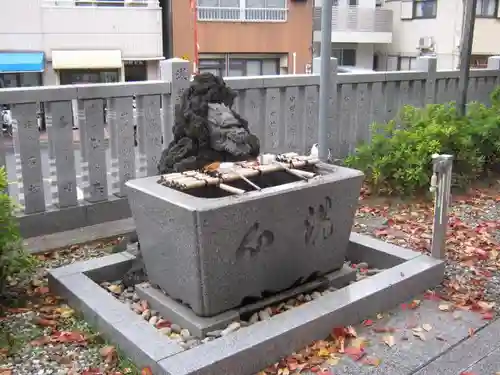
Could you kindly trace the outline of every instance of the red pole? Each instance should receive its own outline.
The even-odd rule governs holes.
[[[193,18],[194,44],[194,52],[193,61],[194,65],[193,74],[197,74],[199,70],[199,54],[198,33],[198,27],[197,20],[198,22],[197,11],[197,0],[191,0],[191,9]]]

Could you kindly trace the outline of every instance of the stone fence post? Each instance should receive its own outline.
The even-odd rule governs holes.
[[[165,149],[173,139],[172,128],[174,124],[175,114],[175,108],[180,102],[183,91],[189,87],[190,81],[190,62],[179,58],[172,58],[160,62],[160,76],[161,80],[171,82],[171,92],[170,99],[164,96],[162,99],[162,107],[163,111],[162,120],[163,146]]]
[[[437,93],[436,77],[437,65],[437,58],[432,56],[422,56],[417,58],[417,71],[427,72],[428,76],[425,83],[425,92],[424,105],[432,104],[436,103]]]

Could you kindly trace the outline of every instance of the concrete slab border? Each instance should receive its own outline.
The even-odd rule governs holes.
[[[164,336],[100,287],[98,282],[120,278],[135,257],[125,252],[74,264],[49,271],[49,282],[52,290],[68,300],[69,304],[83,315],[86,320],[100,331],[104,336],[117,345],[139,366],[151,366],[154,375],[210,375],[217,374],[248,375],[256,373],[281,358],[307,345],[313,341],[325,338],[333,327],[354,324],[381,311],[386,310],[440,283],[444,274],[444,262],[427,256],[352,232],[348,254],[355,262],[368,261],[378,268],[392,267],[369,278],[333,292],[267,320],[246,327],[234,333],[186,351],[173,341]]]

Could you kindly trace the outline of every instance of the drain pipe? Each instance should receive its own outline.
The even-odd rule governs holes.
[[[332,16],[333,0],[323,0],[321,12],[321,32],[320,67],[319,108],[319,128],[318,133],[319,155],[319,159],[324,162],[328,160],[328,154],[329,150],[328,145],[328,127],[330,126],[328,117],[329,109],[329,101],[331,90],[331,56],[332,48],[331,44],[332,22]]]
[[[445,259],[445,254],[446,234],[448,226],[448,210],[450,202],[453,155],[444,155],[432,154],[433,173],[430,184],[430,191],[435,194],[434,205],[434,209],[433,230],[431,246],[431,256],[437,259]]]

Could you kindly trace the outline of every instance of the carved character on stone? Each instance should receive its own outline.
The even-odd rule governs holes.
[[[30,184],[28,187],[28,191],[32,193],[36,193],[40,191],[41,189],[39,185]]]
[[[100,145],[100,140],[97,139],[93,137],[90,138],[91,146],[93,149],[97,149]]]
[[[320,237],[324,240],[330,238],[333,234],[334,228],[330,216],[330,212],[332,208],[332,201],[330,197],[325,197],[324,203],[320,204],[317,208],[310,206],[308,209],[308,218],[304,221],[305,227],[305,241],[306,245],[316,245],[317,241]]]
[[[249,254],[252,257],[258,255],[261,251],[270,246],[274,243],[274,233],[268,230],[261,230],[259,222],[255,222],[246,233],[243,238],[236,252],[236,256],[239,258],[243,257],[245,254]]]

